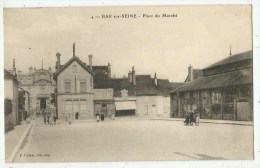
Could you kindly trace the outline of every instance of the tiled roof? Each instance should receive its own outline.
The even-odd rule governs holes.
[[[150,75],[136,75],[136,83],[135,88],[137,96],[138,95],[155,95],[157,94],[157,90],[153,80]]]
[[[170,92],[180,92],[184,91],[201,90],[208,89],[225,87],[232,86],[240,85],[245,84],[252,84],[253,82],[253,75],[252,68],[248,68],[246,69],[238,70],[220,74],[214,75],[198,78],[183,85],[172,91]]]
[[[134,88],[132,84],[130,83],[129,82],[128,78],[114,78],[110,79],[94,79],[94,89],[100,89],[109,88],[113,88],[114,90],[114,96],[116,97],[120,97],[121,95],[121,90],[128,90],[128,95],[130,96],[134,96],[135,94]]]
[[[108,72],[109,74],[108,70],[108,66],[92,66],[92,69],[94,73],[94,78],[104,78],[102,79],[107,78],[108,78]]]
[[[130,83],[128,78],[122,78],[102,79],[94,79],[94,89],[114,88],[114,96],[117,97],[121,96],[121,90],[125,89],[128,90],[128,95],[131,96],[136,96],[134,95],[141,96],[148,96],[155,95],[168,96],[170,91],[174,89],[174,88],[170,82],[166,79],[158,79],[157,81],[158,85],[156,86],[154,82],[154,79],[149,75],[136,75],[136,85],[133,85],[133,83]]]
[[[217,66],[230,64],[231,63],[240,61],[248,59],[252,59],[253,57],[253,53],[251,49],[250,51],[248,51],[241,53],[229,56],[226,58],[211,65],[203,69],[204,70],[212,68]]]
[[[185,84],[184,82],[170,82],[170,84],[173,90],[174,89],[175,89]]]

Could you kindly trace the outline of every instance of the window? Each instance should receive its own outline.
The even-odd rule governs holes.
[[[65,93],[71,93],[71,82],[69,81],[65,81],[65,89],[64,87]]]
[[[212,103],[215,104],[220,104],[221,102],[221,93],[219,92],[212,92]]]
[[[86,93],[86,89],[87,85],[86,87],[86,82],[87,81],[84,80],[80,81],[80,92],[82,93]]]
[[[250,89],[250,88],[246,86],[245,87],[241,87],[239,90],[239,97],[242,98],[248,98],[250,94],[249,95]]]
[[[234,103],[234,92],[231,90],[226,90],[224,94],[224,102],[227,103]]]
[[[234,95],[235,97],[234,93],[235,94],[234,90],[230,89],[226,89],[228,90],[225,90],[224,95],[223,111],[224,114],[233,114],[234,110]]]
[[[184,97],[186,98],[184,100],[186,105],[190,105],[190,93],[185,93]]]

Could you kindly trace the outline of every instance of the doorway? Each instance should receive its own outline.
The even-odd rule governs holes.
[[[46,99],[42,98],[40,100],[40,109],[46,109]]]

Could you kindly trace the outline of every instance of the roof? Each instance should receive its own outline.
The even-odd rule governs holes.
[[[222,65],[226,65],[231,63],[240,61],[248,59],[252,59],[253,58],[253,54],[252,50],[244,52],[237,54],[233,55],[228,57],[213,64],[203,69],[204,70],[208,69]]]
[[[133,83],[130,83],[128,78],[121,78],[101,79],[94,79],[94,89],[98,89],[113,88],[114,90],[114,96],[117,97],[121,96],[121,90],[125,89],[128,90],[128,95],[131,96],[149,96],[153,95],[168,96],[170,91],[174,89],[168,79],[157,79],[157,86],[155,85],[154,80],[150,75],[136,75],[136,85],[133,85]],[[175,84],[175,86],[179,86],[179,84]]]
[[[109,66],[92,66],[92,69],[95,75],[94,74],[94,78],[108,78],[108,72],[109,74],[108,70],[109,72],[108,67]],[[88,67],[90,68],[89,65]]]
[[[12,74],[5,69],[4,70],[4,79],[12,79],[16,81],[17,83],[18,81],[17,77]]]
[[[217,88],[232,86],[240,85],[245,84],[252,84],[253,82],[253,73],[252,68],[248,68],[246,69],[238,70],[220,74],[210,76],[202,77],[198,78],[183,85],[172,91],[171,92],[171,93],[175,92],[179,92],[197,90],[201,90]]]
[[[107,70],[108,68],[108,66],[92,66],[92,68],[94,71],[97,70]],[[88,67],[89,67],[89,66],[88,65]]]
[[[165,96],[169,96],[171,90],[174,89],[168,79],[158,79],[157,82],[158,83],[156,89],[157,87],[157,95]]]
[[[132,84],[130,83],[129,82],[128,78],[112,78],[110,79],[94,79],[94,89],[98,89],[113,88],[114,90],[114,96],[116,97],[120,97],[121,95],[121,90],[125,90],[124,89],[128,90],[128,95],[130,96],[134,96],[135,94],[134,88]]]
[[[156,87],[153,80],[150,75],[136,75],[136,86],[135,84],[136,95],[157,95],[157,92]]]
[[[170,84],[173,90],[174,89],[175,89],[185,84],[185,82],[170,82]]]
[[[70,60],[60,67],[61,68],[57,70],[54,74],[55,79],[64,69],[65,69],[73,62],[75,61],[79,63],[79,66],[80,64],[82,68],[85,69],[85,70],[93,75],[94,75],[94,73],[90,68],[86,66],[86,64],[79,59],[79,58],[75,56],[76,57],[72,57]]]
[[[199,69],[193,69],[193,79],[197,79],[198,77],[202,77],[203,75],[203,71]],[[189,78],[189,74],[188,74],[185,80],[185,82],[186,82],[190,81],[188,80]]]

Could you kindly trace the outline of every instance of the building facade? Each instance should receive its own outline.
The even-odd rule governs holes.
[[[10,129],[17,124],[18,124],[19,120],[18,119],[18,102],[19,104],[18,97],[18,81],[16,75],[16,70],[15,65],[14,63],[13,68],[9,73],[7,70],[4,70],[4,83],[5,87],[4,92],[5,110],[4,112],[5,114],[5,129],[6,131]]]
[[[75,42],[73,45],[73,57],[63,65],[60,64],[61,53],[57,53],[56,71],[54,75],[54,79],[57,84],[56,94],[58,115],[63,117],[70,116],[74,119],[76,114],[79,114],[80,118],[85,118],[94,117],[96,114],[103,113],[108,117],[115,116],[135,116],[152,118],[153,117],[168,117],[172,116],[170,109],[170,96],[169,92],[175,88],[183,84],[184,83],[171,83],[166,79],[157,79],[156,73],[153,79],[150,75],[137,75],[133,66],[127,77],[119,78],[111,78],[111,66],[109,63],[104,66],[96,66],[92,65],[93,55],[88,55],[89,65],[79,59],[75,54]]]
[[[37,113],[41,113],[41,110],[52,107],[51,106],[51,94],[54,93],[54,90],[56,86],[55,80],[54,82],[53,77],[53,73],[51,68],[47,69],[43,69],[43,66],[41,69],[37,69],[32,67],[29,67],[29,71],[25,73],[21,72],[23,71],[18,71],[18,72],[19,87],[21,88],[30,94],[30,113],[34,114]]]
[[[185,113],[189,112],[193,112],[197,109],[202,119],[217,119],[232,120],[253,121],[253,60],[252,51],[245,52],[230,56],[202,70],[203,76],[187,82],[183,85],[172,91],[171,92],[171,110],[173,114],[173,117],[184,117]]]
[[[19,94],[18,92],[18,102],[19,100],[18,107],[18,115],[19,113],[18,118],[19,122],[21,122],[25,120],[26,120],[26,118],[30,116],[30,93],[26,91],[20,87],[18,89]]]
[[[77,113],[81,118],[91,117],[94,116],[94,97],[93,78],[94,72],[88,67],[77,57],[74,55],[67,63],[62,66],[59,64],[55,65],[58,67],[54,77],[57,85],[57,109],[59,118],[69,117],[74,119]],[[58,60],[57,63],[59,63],[60,55],[58,52],[56,55]]]

